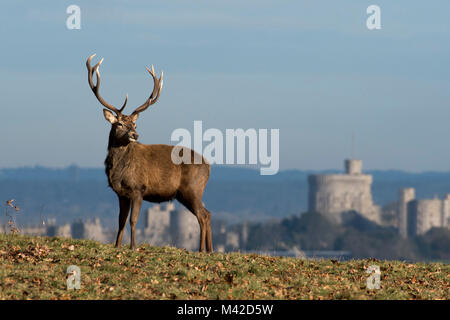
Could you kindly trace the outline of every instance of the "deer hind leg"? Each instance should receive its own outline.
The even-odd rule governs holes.
[[[208,252],[213,252],[212,236],[211,223],[211,215],[209,211],[202,205],[203,209],[204,213],[205,211],[206,221],[206,248]]]
[[[136,247],[135,236],[136,226],[138,219],[143,199],[142,196],[135,196],[132,200],[132,205],[130,221],[131,231],[131,238],[130,249],[135,249]]]
[[[193,214],[197,217],[198,223],[200,226],[200,242],[199,251],[201,252],[205,252],[207,248],[209,253],[212,251],[211,245],[211,241],[208,240],[208,227],[211,225],[209,212],[205,211],[205,208],[202,206],[194,210]]]
[[[122,240],[125,228],[129,213],[130,209],[130,203],[131,205],[130,199],[129,199],[125,197],[119,197],[119,205],[120,209],[119,218],[119,227],[115,245],[115,247],[120,247],[121,245]]]
[[[212,252],[211,226],[210,219],[210,215],[209,211],[204,208],[202,201],[194,198],[179,196],[181,197],[176,198],[190,211],[195,215],[198,221],[200,228],[200,240],[199,251],[202,252],[209,251],[207,252]]]

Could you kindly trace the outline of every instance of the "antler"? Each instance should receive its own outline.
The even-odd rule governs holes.
[[[91,88],[94,94],[100,103],[104,106],[110,110],[115,112],[118,116],[121,114],[127,104],[128,96],[127,94],[123,106],[119,109],[115,108],[115,107],[108,103],[101,97],[99,92],[100,84],[101,80],[100,79],[99,67],[103,61],[103,57],[94,67],[91,67],[90,63],[92,59],[96,54],[92,54],[87,60],[86,64],[88,71],[88,81]],[[96,85],[94,85],[92,77],[93,77],[93,74],[95,70],[97,81]]]
[[[147,71],[149,72],[152,77],[154,81],[154,87],[152,93],[145,103],[140,106],[134,111],[133,111],[132,115],[137,114],[141,112],[146,110],[149,106],[155,103],[158,99],[160,95],[162,89],[163,83],[163,72],[161,72],[161,75],[159,79],[157,78],[155,74],[153,64],[150,71],[150,69],[146,67]]]

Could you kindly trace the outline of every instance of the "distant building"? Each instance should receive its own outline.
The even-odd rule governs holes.
[[[362,160],[345,160],[345,174],[315,174],[308,177],[309,188],[308,201],[308,210],[311,212],[317,212],[326,215],[338,223],[342,222],[342,214],[354,210],[369,220],[378,223],[380,222],[380,207],[373,204],[371,191],[372,175],[362,174]]]
[[[194,251],[198,249],[200,238],[200,231],[197,218],[188,210],[184,208],[176,209],[174,203],[161,204],[157,204],[148,209],[144,215],[145,222],[142,242],[155,246],[174,246],[176,247]]]
[[[415,199],[415,189],[413,188],[404,188],[399,190],[398,198],[399,196],[398,205],[398,226],[399,234],[404,238],[406,238],[408,233],[407,221],[408,213],[408,203],[413,200]]]
[[[144,213],[144,228],[143,233],[144,241],[149,244],[153,246],[164,246],[170,244],[170,214],[175,208],[174,203],[170,202],[165,204],[156,204],[151,207],[146,211]]]
[[[213,242],[215,251],[220,252],[227,252],[239,250],[245,250],[247,246],[248,239],[249,233],[249,229],[248,222],[244,221],[241,225],[237,225],[231,226],[227,225],[223,222],[217,222],[216,229],[214,233],[214,237]]]
[[[93,240],[101,242],[106,242],[106,241],[102,226],[99,219],[95,218],[94,220],[90,220],[86,222],[81,221],[81,220],[73,222],[71,225],[71,238]]]
[[[435,227],[449,227],[450,211],[450,194],[448,194],[442,199],[435,198],[433,199],[415,199],[415,190],[412,188],[406,188],[399,191],[398,211],[399,233],[404,237],[420,235],[424,234],[432,228]]]
[[[44,222],[44,220],[40,226],[29,226],[21,228],[20,231],[23,234],[38,236],[60,237],[82,239],[88,239],[106,243],[111,241],[111,237],[107,236],[98,218],[87,221],[77,220],[70,224],[58,225],[55,218],[51,218]]]
[[[173,246],[193,251],[198,250],[200,239],[200,230],[197,218],[188,210],[184,208],[176,209],[174,203],[170,202],[165,204],[155,204],[144,213],[144,229],[136,229],[136,239],[140,242],[144,242],[154,246]],[[41,226],[27,227],[21,228],[20,233],[42,236],[62,237],[93,240],[105,243],[115,242],[116,230],[104,229],[99,219],[95,218],[87,221],[77,220],[69,224],[61,225],[57,225],[55,219],[48,219],[47,223],[43,222]],[[126,235],[124,241],[127,242]]]
[[[345,212],[354,211],[366,218],[378,224],[382,224],[382,209],[373,203],[371,191],[372,175],[362,174],[362,160],[345,160],[345,174],[327,174],[309,175],[308,180],[309,184],[308,207],[309,211],[321,213],[340,223]],[[403,238],[424,234],[433,227],[450,227],[450,193],[442,199],[415,199],[415,188],[403,188],[398,191],[398,202],[391,207],[396,219],[392,224],[398,226],[398,232]]]
[[[50,219],[47,223],[45,231],[45,235],[47,236],[54,237],[64,237],[68,238],[72,237],[72,233],[71,226],[70,224],[66,224],[61,226],[57,225],[55,219]]]
[[[200,235],[200,229],[198,221],[196,217],[188,210],[183,208],[172,211],[170,215],[170,230],[171,244],[176,247],[194,251],[199,249]]]

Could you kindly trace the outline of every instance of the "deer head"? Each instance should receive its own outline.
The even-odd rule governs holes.
[[[103,109],[103,113],[106,120],[111,123],[110,140],[110,144],[117,145],[125,145],[138,139],[138,135],[136,132],[136,125],[135,123],[138,118],[140,113],[144,111],[158,100],[163,86],[163,71],[159,79],[156,76],[152,64],[151,69],[146,67],[147,70],[153,78],[154,84],[153,90],[149,98],[140,106],[133,111],[129,116],[122,113],[127,103],[128,95],[127,95],[122,107],[118,109],[104,100],[100,95],[99,91],[101,79],[100,78],[99,68],[104,59],[101,59],[93,68],[90,63],[95,54],[92,54],[87,60],[86,64],[88,71],[88,82],[94,94],[98,100],[107,109]],[[95,71],[97,80],[94,86],[93,75]]]

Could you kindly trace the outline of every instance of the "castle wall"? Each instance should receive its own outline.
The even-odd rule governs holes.
[[[55,233],[54,236],[69,238],[73,237],[72,236],[71,228],[70,224],[66,224],[61,226],[56,227]]]
[[[441,227],[442,213],[442,209],[443,201],[439,199],[427,199],[423,200],[414,200],[408,203],[408,234],[411,236],[420,235],[424,234],[428,231],[433,227]]]
[[[164,205],[157,204],[153,206],[146,211],[144,215],[144,234],[145,242],[153,246],[165,246],[170,245],[170,214],[173,209],[174,211],[174,203],[169,203],[164,206]]]
[[[174,246],[176,247],[194,251],[198,250],[200,235],[198,220],[190,211],[184,208],[176,209],[174,203],[170,202],[165,204],[155,204],[145,212],[145,216],[143,238],[144,242],[154,246]]]
[[[72,238],[79,239],[86,239],[93,240],[101,242],[106,242],[106,238],[105,238],[102,226],[99,219],[95,218],[93,221],[89,221],[85,222],[81,221],[81,220],[73,222],[70,226],[70,234]],[[69,235],[69,227],[67,226],[61,229],[57,230],[58,233]]]
[[[98,241],[103,243],[107,240],[106,239],[104,235],[103,228],[98,218],[95,218],[94,221],[89,221],[84,224],[84,231],[85,233],[83,238]]]
[[[23,234],[35,236],[41,236],[48,235],[47,232],[48,228],[49,229],[48,225],[47,227],[43,226],[29,226],[21,228],[21,233]],[[5,233],[7,232],[0,226],[0,233],[4,232]]]
[[[331,175],[312,175],[308,177],[309,187],[309,211],[322,213],[340,222],[340,218],[341,213],[349,211],[356,211],[372,221],[379,222],[380,207],[373,205],[371,192],[372,176],[361,174],[333,174]]]

